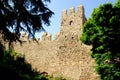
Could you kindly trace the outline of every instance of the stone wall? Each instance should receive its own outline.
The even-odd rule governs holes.
[[[74,7],[70,8],[69,12],[69,14],[67,10],[65,10],[62,12],[61,25],[60,32],[56,33],[55,39],[54,40],[50,39],[52,38],[52,35],[51,34],[47,34],[47,32],[43,33],[42,37],[43,38],[38,40],[38,43],[30,39],[28,39],[28,35],[26,33],[22,33],[21,40],[23,41],[23,45],[18,42],[14,43],[14,49],[18,52],[24,55],[25,55],[25,59],[30,63],[31,63],[33,68],[34,68],[41,72],[48,72],[48,74],[55,76],[62,76],[68,79],[73,80],[97,80],[96,74],[95,74],[93,66],[94,66],[94,60],[91,58],[90,53],[90,46],[87,46],[81,43],[80,38],[82,30],[82,27],[84,23],[86,20],[84,13],[84,8],[82,5],[78,6],[77,13]]]

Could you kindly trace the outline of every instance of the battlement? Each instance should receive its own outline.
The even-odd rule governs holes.
[[[21,35],[21,40],[24,41],[28,41],[28,34],[26,32],[22,32]]]
[[[82,13],[84,13],[84,9],[83,5],[79,5],[77,9],[77,10],[76,12],[74,7],[71,7],[68,12],[67,9],[64,9],[62,12],[62,17],[66,17],[71,14],[80,13],[84,14]]]
[[[62,14],[61,25],[60,29],[61,28],[59,32],[55,34],[55,36],[54,40],[57,40],[61,38],[61,40],[64,40],[62,38],[67,38],[67,36],[70,37],[68,35],[72,33],[76,32],[76,35],[80,35],[82,31],[82,27],[85,21],[84,11],[84,7],[81,5],[79,5],[77,9],[77,12],[74,7],[71,7],[68,12],[65,8],[65,10],[63,10]],[[52,35],[47,33],[48,32],[44,32],[42,35],[41,39],[37,39],[37,40],[42,41],[52,41]],[[24,32],[23,31],[21,38],[22,41],[28,41],[28,34],[27,34]],[[64,36],[64,37],[61,36],[65,35]]]
[[[76,8],[72,7],[68,10],[70,11],[69,14],[75,13],[75,9]]]
[[[84,11],[84,9],[83,5],[79,5],[78,8],[78,12]]]
[[[32,68],[38,71],[42,72],[46,72],[54,77],[60,75],[65,78],[69,80],[98,80],[94,70],[92,69],[94,65],[94,61],[91,57],[89,53],[90,53],[91,46],[89,46],[82,44],[80,40],[80,36],[82,32],[82,27],[84,23],[86,20],[84,14],[84,9],[82,5],[79,5],[77,9],[77,13],[74,7],[71,7],[69,10],[69,14],[65,9],[62,13],[62,17],[61,21],[60,31],[55,34],[55,37],[53,41],[52,39],[52,35],[47,33],[48,32],[43,32],[41,39],[37,39],[38,44],[34,39],[29,38],[28,34],[24,32],[21,32],[21,36],[20,40],[24,42],[23,43],[22,45],[17,42],[14,43],[16,44],[13,44],[14,48],[15,51],[18,52],[18,55],[21,54],[25,56],[25,58],[26,62],[30,63]]]
[[[52,34],[48,34],[47,32],[43,32],[41,40],[40,39],[40,38],[36,40],[41,41],[52,41]],[[22,32],[21,35],[21,40],[25,42],[29,41],[28,34],[26,32]],[[32,40],[32,39],[31,38],[31,40]]]
[[[84,13],[84,9],[83,5],[79,5],[77,8],[77,9],[76,11],[74,7],[72,7],[67,11],[66,9],[62,11],[61,25],[61,30],[60,28],[61,31],[59,32],[66,33],[70,31],[75,31],[79,34],[77,35],[80,35],[82,31],[82,27],[84,23],[86,20]]]
[[[52,35],[47,33],[48,32],[44,32],[42,35],[42,40],[40,41],[47,41],[45,40],[50,41],[52,40]]]

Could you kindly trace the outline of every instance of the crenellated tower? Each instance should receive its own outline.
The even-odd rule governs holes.
[[[82,29],[82,27],[84,23],[86,20],[84,13],[84,7],[81,5],[79,5],[77,9],[77,12],[74,7],[71,7],[68,12],[66,9],[62,11],[61,25],[61,32],[66,33],[64,32],[76,31],[79,35],[81,33]]]
[[[81,5],[79,5],[76,11],[74,7],[72,7],[67,11],[66,9],[62,11],[61,22],[60,32],[59,35],[56,36],[60,36],[55,40],[64,41],[72,41],[70,40],[75,41],[79,41],[79,39],[81,35],[82,31],[82,27],[84,23],[86,20],[84,13],[84,7]]]
[[[41,39],[38,39],[38,41],[33,41],[35,40],[27,37],[29,37],[27,33],[23,32],[21,32],[21,38],[20,38],[23,43],[21,44],[18,42],[13,43],[14,49],[17,53],[18,51],[18,57],[20,53],[20,55],[24,55],[25,57],[26,62],[30,63],[32,68],[40,72],[41,75],[41,72],[47,72],[49,76],[50,75],[52,75],[54,77],[59,76],[59,75],[69,80],[98,80],[97,77],[97,76],[93,68],[94,64],[94,60],[91,57],[89,53],[90,53],[91,46],[84,45],[80,40],[80,36],[82,32],[82,27],[84,23],[86,20],[84,13],[84,7],[81,5],[79,5],[76,11],[74,7],[72,7],[67,11],[68,10],[63,10],[61,20],[61,24],[60,31],[56,33],[55,38],[56,39],[52,40],[52,35],[45,32],[43,33]],[[2,37],[1,34],[0,37]],[[1,38],[0,40],[1,42]]]
[[[79,38],[81,35],[82,31],[82,27],[84,23],[86,20],[84,13],[84,9],[83,5],[79,5],[76,11],[74,7],[72,7],[67,11],[66,9],[62,11],[61,19],[60,32],[58,32],[56,33],[54,41],[56,40],[57,41],[61,41],[59,42],[66,41],[70,41],[70,40],[74,41],[79,40]],[[44,32],[42,35],[42,37],[41,41],[47,41],[45,42],[49,41],[52,41],[52,35],[47,33],[48,32]],[[27,41],[28,37],[28,35],[24,33],[22,33],[22,38],[20,38],[24,41]]]

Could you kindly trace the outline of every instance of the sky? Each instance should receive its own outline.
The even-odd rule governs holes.
[[[113,4],[118,0],[51,0],[51,2],[47,4],[48,8],[54,12],[54,14],[50,19],[51,23],[50,24],[52,25],[48,26],[44,26],[45,29],[48,34],[52,34],[52,38],[54,38],[55,33],[59,32],[60,30],[61,18],[61,14],[64,9],[70,10],[68,9],[71,7],[75,7],[76,10],[79,5],[83,5],[84,7],[85,15],[87,19],[90,17],[94,9],[95,8],[96,8],[100,5],[101,5],[109,2]],[[42,32],[38,33],[36,33],[36,38],[41,38]]]

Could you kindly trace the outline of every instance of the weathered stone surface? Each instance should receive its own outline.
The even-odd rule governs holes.
[[[91,58],[90,53],[90,46],[87,46],[81,43],[80,38],[82,31],[82,27],[86,19],[84,15],[84,7],[81,5],[80,5],[77,12],[75,12],[75,8],[74,7],[70,8],[69,14],[66,9],[62,12],[61,25],[60,32],[56,33],[55,39],[53,40],[51,39],[52,35],[50,35],[45,32],[43,35],[41,40],[38,40],[38,43],[35,42],[31,40],[28,40],[24,39],[28,36],[24,33],[21,35],[23,35],[21,39],[21,40],[25,41],[21,46],[20,43],[15,43],[14,46],[15,50],[20,53],[25,55],[25,59],[30,63],[33,65],[31,66],[41,72],[48,72],[48,74],[55,76],[62,76],[71,80],[97,80],[96,74],[95,74],[93,66],[94,66],[94,60]]]

